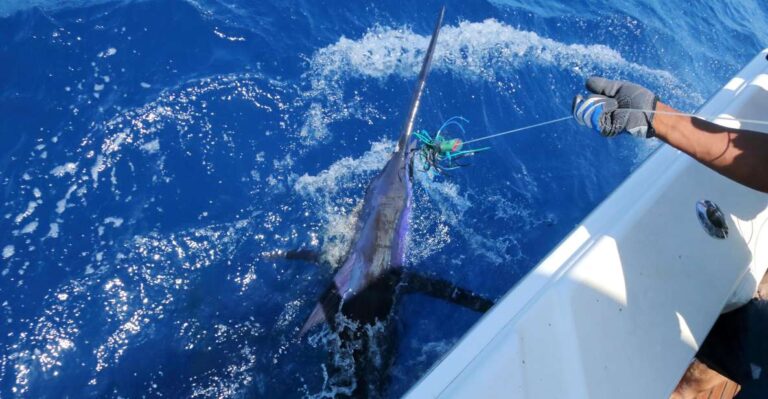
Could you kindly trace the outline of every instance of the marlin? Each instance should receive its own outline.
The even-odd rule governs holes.
[[[411,140],[415,120],[429,72],[445,11],[444,6],[440,12],[423,62],[407,116],[399,137],[397,148],[379,174],[369,183],[364,197],[362,209],[356,222],[354,237],[345,259],[300,331],[300,336],[325,321],[343,342],[353,342],[356,388],[350,395],[367,397],[377,396],[393,359],[384,348],[382,336],[391,338],[394,332],[390,326],[396,301],[402,294],[417,292],[440,298],[482,313],[493,305],[491,301],[443,280],[417,274],[405,269],[406,245],[412,202],[412,188],[415,141]],[[287,258],[310,260],[316,260],[318,256],[305,250],[287,252]],[[377,337],[370,337],[373,329],[379,332]],[[341,315],[346,322],[339,322]]]

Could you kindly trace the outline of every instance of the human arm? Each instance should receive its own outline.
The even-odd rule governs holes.
[[[609,137],[625,131],[637,137],[657,137],[694,158],[701,163],[728,178],[759,191],[768,192],[768,134],[750,131],[728,128],[697,118],[682,114],[665,104],[661,103],[655,95],[643,87],[626,82],[608,80],[600,78],[590,78],[587,82],[587,89],[594,93],[587,98],[577,97],[574,102],[574,115],[579,123],[586,125]]]
[[[664,113],[659,113],[654,116],[653,125],[656,137],[679,149],[706,166],[728,178],[749,187],[762,192],[768,193],[768,134],[751,131],[727,128],[704,120],[687,116],[670,114],[678,111],[662,103],[658,103],[657,110]]]

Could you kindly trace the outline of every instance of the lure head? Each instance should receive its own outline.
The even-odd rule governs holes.
[[[462,141],[459,139],[451,139],[445,140],[447,139],[438,138],[435,143],[439,154],[445,156],[460,151],[463,145]]]
[[[459,120],[467,121],[459,117],[454,117],[446,121],[433,137],[425,130],[414,131],[413,134],[421,141],[422,145],[419,153],[425,165],[424,172],[433,169],[440,173],[468,165],[460,162],[459,161],[478,152],[487,150],[489,148],[471,149],[464,149],[465,143],[459,138],[449,139],[442,135],[447,125],[456,125],[464,134],[464,130]]]

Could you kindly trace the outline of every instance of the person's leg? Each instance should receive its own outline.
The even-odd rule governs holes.
[[[710,369],[714,370],[738,383],[742,388],[738,398],[768,398],[768,300],[754,299],[747,304],[740,308],[720,316],[696,355],[697,359],[706,364]]]
[[[740,384],[747,382],[751,379],[748,354],[745,349],[748,345],[748,335],[753,332],[755,326],[750,326],[753,315],[752,309],[756,307],[757,301],[753,300],[742,307],[721,315],[718,319],[697,353],[696,358],[705,364],[710,368]]]
[[[692,399],[696,398],[698,394],[711,390],[721,384],[729,382],[730,380],[713,370],[698,360],[695,359],[688,368],[669,399]]]

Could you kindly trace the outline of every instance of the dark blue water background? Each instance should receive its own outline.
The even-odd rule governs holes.
[[[272,397],[331,396],[342,388],[326,372],[331,364],[332,338],[322,327],[300,340],[296,335],[349,243],[353,216],[368,181],[384,163],[402,123],[421,58],[440,2],[150,0],[146,1],[5,1],[0,4],[0,181],[3,187],[0,227],[0,397]],[[505,0],[501,3],[451,1],[417,127],[433,130],[451,115],[468,117],[467,139],[567,115],[571,99],[591,73],[637,81],[657,92],[665,101],[691,112],[768,42],[768,10],[762,1],[707,2],[691,7],[687,1],[563,2]],[[501,297],[640,163],[657,144],[623,138],[605,140],[568,122],[490,141],[494,148],[473,160],[473,166],[447,178],[418,174],[408,267],[439,276],[493,298]],[[399,396],[460,338],[480,315],[415,294],[399,303],[396,355],[386,396]],[[326,262],[321,266],[272,260],[265,256],[270,250],[303,247],[322,249]]]

